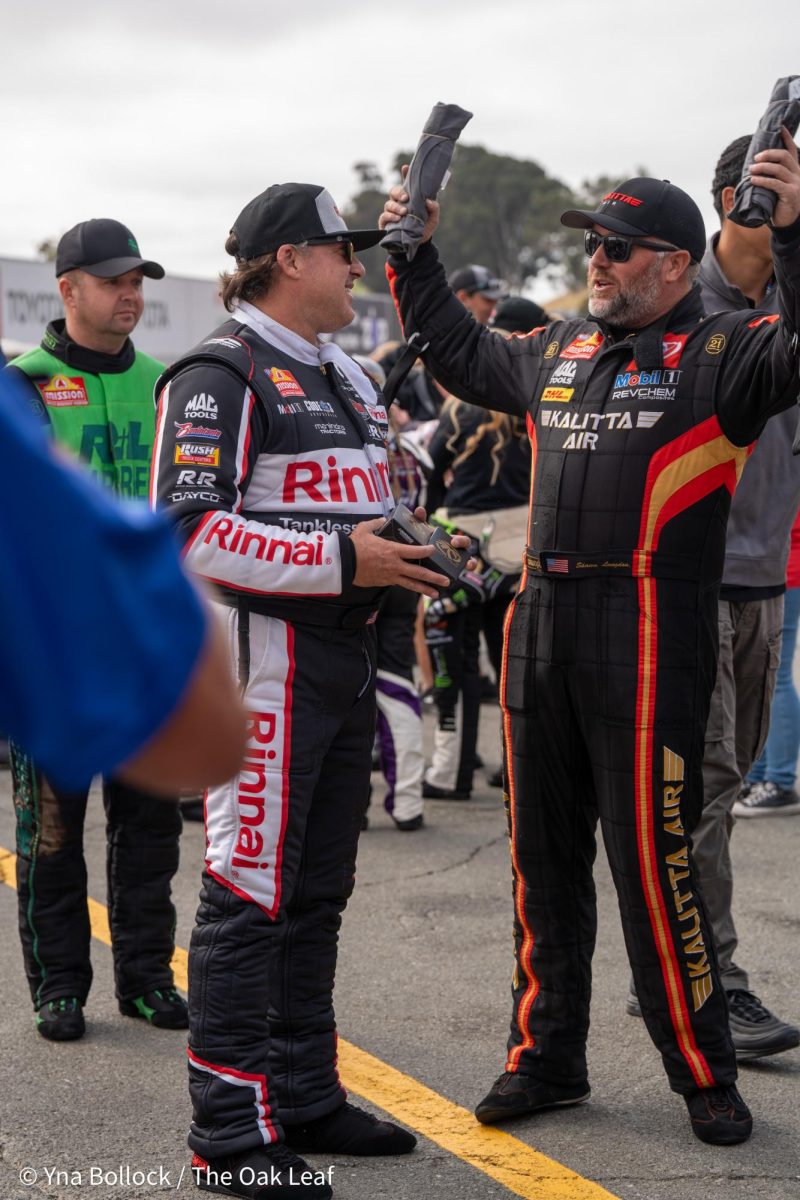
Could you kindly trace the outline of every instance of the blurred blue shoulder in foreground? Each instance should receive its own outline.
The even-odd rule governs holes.
[[[63,787],[82,787],[94,774],[110,772],[149,741],[177,705],[202,647],[207,623],[199,598],[182,571],[172,533],[164,521],[139,502],[119,503],[76,463],[53,451],[44,427],[31,410],[27,391],[13,369],[0,370],[0,441],[3,463],[0,485],[0,728],[38,760],[44,771]]]

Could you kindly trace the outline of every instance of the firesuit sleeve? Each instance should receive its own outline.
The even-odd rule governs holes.
[[[420,247],[412,263],[399,256],[389,256],[387,276],[406,340],[416,331],[422,344],[430,343],[422,357],[427,367],[441,385],[471,404],[523,416],[533,395],[543,352],[548,343],[547,329],[506,340],[476,322],[449,287],[435,248],[430,241]]]
[[[355,569],[355,554],[351,539],[337,532],[308,534],[246,517],[246,511],[269,510],[268,472],[262,471],[269,428],[267,414],[253,392],[237,374],[222,365],[203,363],[190,364],[166,383],[158,398],[150,501],[163,507],[178,528],[188,569],[210,582],[246,594],[293,596],[336,596],[351,585]],[[197,417],[199,396],[203,396],[202,417]]]
[[[798,331],[800,327],[800,220],[793,225],[773,231],[772,250],[778,290],[779,315],[754,312],[743,315],[732,337],[732,343],[722,367],[722,376],[717,393],[717,414],[724,433],[735,445],[746,446],[760,435],[769,417],[787,409],[797,402],[800,391],[800,353],[798,349]]]

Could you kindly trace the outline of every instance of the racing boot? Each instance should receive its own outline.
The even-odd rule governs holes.
[[[289,1124],[282,1122],[287,1146],[303,1152],[322,1154],[347,1154],[357,1156],[401,1155],[411,1152],[416,1144],[416,1136],[390,1122],[381,1120],[347,1102],[331,1112],[315,1120],[299,1124]]]
[[[173,986],[149,991],[138,997],[119,1002],[119,1010],[124,1015],[147,1020],[149,1024],[162,1028],[175,1029],[188,1029],[188,1006]]]
[[[587,1100],[590,1094],[588,1083],[577,1085],[556,1085],[543,1082],[529,1075],[518,1073],[505,1072],[495,1082],[489,1092],[475,1108],[475,1117],[483,1124],[493,1124],[550,1108],[577,1105]]]
[[[706,1143],[718,1145],[731,1145],[746,1141],[750,1136],[753,1124],[750,1112],[735,1086],[728,1085],[695,1090],[684,1097],[688,1110],[693,1131],[698,1138]]]
[[[86,1027],[80,1002],[76,997],[62,997],[46,1002],[40,1007],[36,1015],[36,1023],[39,1034],[49,1040],[58,1041],[78,1040],[84,1035]]]
[[[330,1171],[312,1170],[305,1161],[280,1142],[246,1150],[240,1153],[206,1160],[196,1152],[192,1157],[191,1172],[196,1186],[201,1190],[251,1200],[328,1200],[334,1194],[326,1178],[330,1178]]]

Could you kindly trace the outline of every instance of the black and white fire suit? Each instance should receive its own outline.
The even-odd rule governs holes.
[[[529,544],[520,590],[509,611],[501,686],[509,780],[516,951],[512,1026],[506,1067],[554,1083],[585,1084],[591,962],[597,924],[592,866],[598,815],[618,896],[626,943],[647,1027],[661,1054],[674,1091],[732,1083],[736,1069],[710,932],[694,877],[690,835],[701,811],[703,738],[716,663],[717,602],[730,500],[749,450],[768,416],[793,404],[797,391],[797,332],[800,321],[800,224],[772,237],[782,320],[751,312],[704,317],[696,287],[664,318],[631,335],[590,320],[557,321],[534,333],[504,342],[474,322],[449,292],[433,246],[422,247],[412,263],[391,259],[390,280],[407,337],[417,331],[430,346],[425,361],[441,384],[470,402],[527,415],[533,467]]]
[[[153,496],[171,511],[186,542],[186,566],[217,586],[250,719],[249,746],[243,769],[230,784],[209,790],[206,801],[207,852],[201,900],[190,950],[190,1084],[194,1113],[189,1146],[205,1158],[226,1155],[279,1138],[281,1119],[299,1123],[331,1112],[345,1100],[336,1067],[336,1032],[332,999],[339,922],[354,881],[357,840],[367,803],[375,720],[375,616],[380,593],[354,586],[355,554],[349,535],[357,523],[383,514],[390,506],[385,410],[376,391],[366,402],[336,365],[323,366],[314,347],[296,358],[269,341],[270,327],[249,304],[167,372],[160,383]]]

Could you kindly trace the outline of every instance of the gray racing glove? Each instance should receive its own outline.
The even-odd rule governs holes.
[[[771,219],[777,198],[775,193],[767,189],[755,186],[750,181],[750,166],[756,154],[765,149],[781,148],[783,144],[780,131],[784,125],[793,137],[800,123],[800,75],[780,78],[774,88],[767,108],[761,119],[748,148],[742,172],[742,177],[735,190],[734,205],[727,218],[743,227],[760,227]]]
[[[456,141],[473,114],[457,106],[439,102],[434,107],[425,125],[404,184],[409,195],[408,211],[397,224],[388,225],[381,245],[390,252],[404,255],[411,261],[422,240],[424,226],[427,218],[426,199],[435,199],[452,159]]]

